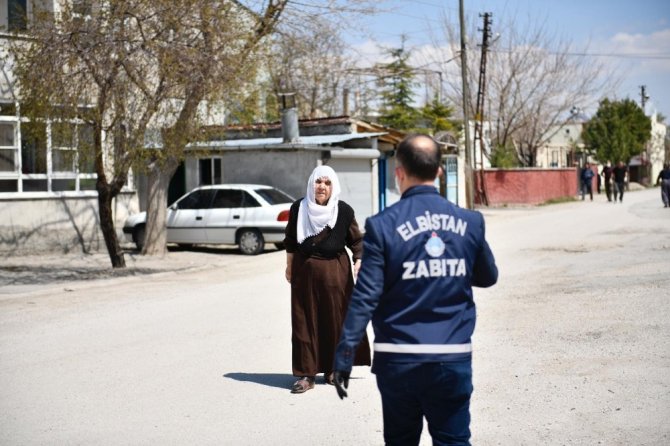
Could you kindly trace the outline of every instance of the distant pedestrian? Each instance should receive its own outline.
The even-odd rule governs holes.
[[[670,207],[670,163],[666,163],[657,178],[657,184],[661,184],[661,194],[665,209],[666,208]]]
[[[592,202],[593,198],[592,185],[593,181],[594,173],[589,162],[586,162],[585,166],[582,169],[580,174],[581,184],[581,199],[584,200],[586,192],[590,195],[590,199]]]
[[[612,200],[612,182],[611,184],[612,176],[612,170],[611,161],[608,160],[606,164],[603,168],[601,174],[603,176],[605,184],[605,191],[608,201],[611,202]]]
[[[626,165],[621,161],[617,162],[617,166],[612,169],[612,174],[613,176],[615,189],[614,190],[614,202],[616,202],[618,193],[619,202],[621,203],[623,198],[625,184],[628,176],[628,169]]]

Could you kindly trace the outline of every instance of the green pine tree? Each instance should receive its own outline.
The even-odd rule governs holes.
[[[380,122],[387,126],[401,130],[409,130],[416,127],[420,114],[412,105],[414,96],[413,89],[415,85],[413,68],[408,63],[411,51],[404,49],[404,41],[402,47],[387,50],[387,54],[391,55],[392,61],[386,64],[377,65],[382,74],[380,82],[382,90],[381,97]]]
[[[448,131],[456,134],[458,130],[457,124],[452,120],[453,108],[444,103],[439,101],[439,97],[435,96],[432,101],[424,106],[420,109],[420,119],[423,125],[415,130],[420,131],[424,131],[433,135],[441,131]]]

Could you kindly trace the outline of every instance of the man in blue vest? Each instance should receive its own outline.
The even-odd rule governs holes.
[[[383,406],[384,438],[387,445],[419,445],[424,416],[435,445],[469,445],[469,404],[472,391],[471,342],[476,317],[472,286],[489,287],[496,283],[498,272],[493,255],[485,238],[484,219],[479,212],[462,209],[440,196],[433,184],[440,168],[440,150],[435,140],[425,135],[411,135],[401,142],[397,151],[396,179],[402,196],[399,202],[366,221],[362,263],[334,360],[334,379],[339,398],[345,398],[355,351],[371,319],[375,334],[373,370],[376,375]]]

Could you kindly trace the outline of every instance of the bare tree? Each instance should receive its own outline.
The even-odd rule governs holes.
[[[354,67],[354,61],[345,55],[346,47],[339,33],[340,27],[323,18],[318,18],[297,29],[286,25],[274,39],[272,55],[268,64],[272,88],[275,94],[288,91],[295,92],[298,98],[299,115],[310,118],[338,115],[342,113],[344,92],[351,84],[351,76],[350,69]]]
[[[289,0],[270,0],[261,12],[249,10],[234,1],[213,2],[206,0],[190,0],[176,4],[169,0],[163,2],[166,8],[164,17],[154,17],[155,0],[148,2],[152,9],[138,28],[149,30],[149,34],[142,32],[137,35],[144,46],[156,49],[150,64],[152,85],[160,85],[161,79],[166,78],[176,91],[165,104],[166,113],[161,113],[162,123],[157,123],[161,130],[162,150],[156,150],[147,165],[148,187],[148,198],[146,232],[143,254],[163,254],[166,249],[166,212],[168,185],[182,158],[186,146],[197,140],[203,117],[200,113],[202,101],[221,102],[236,97],[236,92],[243,89],[246,81],[255,79],[257,47],[274,29]],[[140,85],[147,77],[137,76],[136,80]],[[156,41],[152,37],[161,34],[161,38]]]
[[[226,0],[106,0],[97,2],[63,2],[64,9],[56,15],[48,12],[37,14],[30,28],[30,40],[15,47],[21,96],[26,98],[26,114],[36,119],[79,120],[94,126],[92,151],[95,159],[102,231],[114,268],[126,265],[114,229],[110,203],[126,182],[131,164],[143,170],[148,177],[148,198],[146,232],[143,254],[161,254],[166,252],[166,213],[168,184],[184,154],[185,148],[199,138],[202,124],[206,122],[208,105],[220,109],[242,97],[255,78],[265,41],[289,10],[293,23],[309,23],[324,16],[333,21],[367,10],[370,0],[308,0],[292,4],[288,0],[248,1]],[[106,152],[103,142],[106,138],[114,149]]]
[[[164,252],[166,248],[165,212],[168,183],[182,156],[185,146],[197,138],[203,102],[232,97],[254,74],[256,47],[274,28],[289,0],[270,0],[259,13],[252,11],[235,1],[183,0],[108,0],[82,11],[66,2],[58,15],[35,8],[34,20],[30,27],[30,40],[19,42],[13,49],[24,115],[39,120],[83,122],[93,126],[92,155],[95,161],[101,227],[113,268],[126,265],[116,236],[111,210],[111,202],[127,181],[130,165],[142,166],[148,174],[149,198],[145,252],[155,254]],[[113,150],[106,151],[103,142],[106,137]]]
[[[601,97],[612,90],[617,82],[613,74],[604,63],[587,56],[588,47],[578,48],[568,40],[557,37],[547,30],[546,21],[529,19],[524,27],[516,19],[500,20],[493,16],[493,31],[500,34],[495,40],[488,54],[486,104],[484,118],[491,126],[492,147],[515,147],[521,165],[534,166],[538,149],[550,135],[550,129],[566,122],[573,107],[586,108],[596,104]],[[446,47],[434,39],[438,56],[434,62],[441,63],[444,71],[449,73],[449,67],[444,63],[458,52],[458,29],[446,15],[443,21],[443,34],[449,43]],[[474,44],[482,39],[477,31],[477,20],[471,18],[468,32],[470,47],[467,71],[470,85],[477,85],[480,60],[479,50]],[[448,94],[457,105],[461,96],[461,76],[447,76]],[[474,107],[477,91],[470,91],[470,105]]]

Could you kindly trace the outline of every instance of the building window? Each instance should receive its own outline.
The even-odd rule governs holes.
[[[83,17],[87,17],[91,16],[92,12],[92,4],[91,0],[73,0],[72,3],[73,14]]]
[[[51,133],[52,185],[52,191],[72,191],[81,190],[82,182],[87,185],[94,179],[93,130],[91,126],[78,123],[61,122],[51,124]],[[83,187],[84,191],[91,187]]]
[[[16,142],[16,124],[9,122],[0,122],[0,172],[16,172],[16,161],[18,150]]]
[[[22,31],[27,29],[27,0],[8,0],[7,3],[8,11],[7,9],[8,27],[9,31]]]
[[[96,179],[93,137],[94,132],[92,127],[83,123],[63,122],[33,122],[3,114],[0,118],[0,193],[83,191],[95,190]]]
[[[77,143],[76,138],[76,127],[68,123],[55,123],[51,125],[52,147],[52,166],[53,172],[76,172],[76,147]]]
[[[21,125],[21,164],[23,174],[47,174],[47,145],[46,124],[38,122],[23,122]]]
[[[221,184],[222,180],[222,158],[208,158],[199,160],[200,180],[200,185],[206,185]]]

